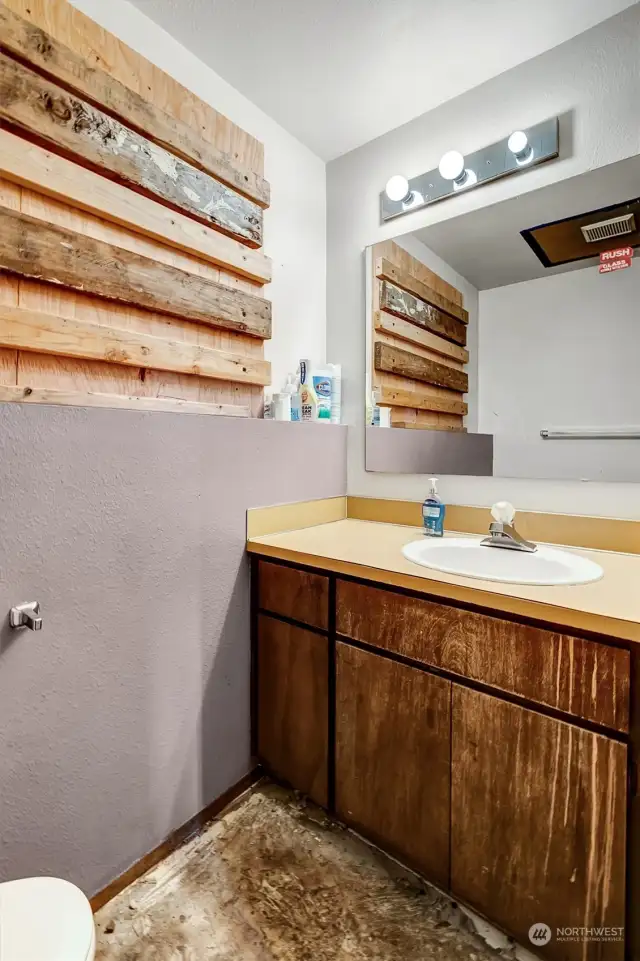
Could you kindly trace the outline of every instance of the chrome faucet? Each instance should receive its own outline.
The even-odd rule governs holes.
[[[537,550],[537,545],[525,539],[519,535],[514,526],[515,510],[510,503],[503,501],[493,505],[491,512],[494,519],[489,528],[489,536],[481,541],[481,546],[493,547],[528,552],[533,552]]]
[[[27,627],[34,632],[42,629],[43,621],[40,615],[40,604],[36,601],[26,603],[13,607],[10,611],[10,624],[11,628]]]

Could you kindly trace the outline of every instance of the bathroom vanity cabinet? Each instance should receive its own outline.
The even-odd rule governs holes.
[[[636,881],[631,832],[635,832],[631,682],[636,657],[630,646],[597,636],[567,634],[546,624],[520,621],[335,574],[299,569],[285,563],[253,558],[254,748],[264,767],[329,810],[335,816],[527,946],[531,925],[548,924],[554,935],[549,943],[531,948],[544,957],[574,961],[619,961],[626,955],[636,957],[630,895]],[[584,932],[558,939],[557,928],[625,928],[627,940],[584,940]]]

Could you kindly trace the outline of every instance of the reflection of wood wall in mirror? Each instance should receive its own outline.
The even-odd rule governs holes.
[[[263,285],[271,279],[270,260],[260,251],[262,210],[269,203],[269,186],[263,179],[263,145],[72,6],[67,0],[5,0],[1,2],[3,111],[12,111],[13,132],[0,131],[0,258],[6,253],[0,284],[0,397],[42,402],[109,405],[152,409],[156,397],[159,409],[194,410],[259,415],[262,405],[262,385],[270,379],[263,345],[271,330],[270,304],[263,297]],[[20,93],[27,84],[50,88],[70,109],[127,135],[102,143],[98,127],[75,129],[51,116],[30,114]],[[44,249],[41,264],[29,258],[43,238],[56,232],[67,235],[61,263],[66,272],[61,284],[50,282],[56,265]],[[228,200],[222,220],[205,212],[208,197]],[[19,226],[20,244],[9,244]],[[135,144],[128,155],[117,145]],[[77,250],[89,259],[82,269]]]
[[[373,298],[370,364],[372,387],[380,405],[391,407],[391,423],[392,427],[465,431],[463,417],[469,412],[463,395],[468,390],[468,379],[464,369],[469,359],[466,343],[468,312],[464,309],[462,294],[393,241],[386,241],[373,246]]]

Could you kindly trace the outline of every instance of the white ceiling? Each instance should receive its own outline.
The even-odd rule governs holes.
[[[414,232],[414,236],[428,247],[479,290],[484,290],[591,266],[595,261],[582,261],[553,268],[545,268],[520,234],[521,230],[635,199],[640,193],[640,155],[559,182],[427,227]]]
[[[131,0],[140,9],[324,160],[332,159],[400,125],[504,71],[559,44],[633,4],[633,0],[403,0]]]

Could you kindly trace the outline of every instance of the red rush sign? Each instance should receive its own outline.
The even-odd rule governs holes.
[[[599,273],[606,273],[630,267],[634,251],[632,247],[627,246],[603,252],[600,253],[600,260]]]

